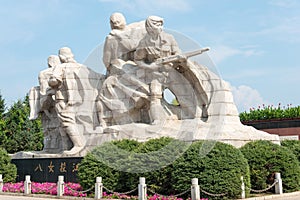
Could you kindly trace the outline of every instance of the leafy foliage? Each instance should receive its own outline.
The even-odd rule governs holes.
[[[295,118],[299,118],[300,116],[300,106],[294,107],[291,106],[291,104],[286,107],[281,107],[280,103],[277,107],[269,106],[265,106],[264,104],[261,108],[260,105],[256,110],[255,108],[251,108],[249,112],[244,112],[240,113],[240,120],[243,121],[263,120],[272,119],[278,119]]]
[[[43,135],[41,125],[41,121],[39,120],[29,121],[29,114],[30,110],[29,105],[29,99],[27,95],[24,100],[19,100],[12,105],[7,112],[3,115],[2,126],[2,133],[6,138],[5,142],[2,142],[0,145],[4,148],[10,153],[14,153],[20,151],[42,150],[43,144]]]
[[[3,118],[5,110],[5,101],[2,97],[1,92],[0,95],[0,147],[1,147],[5,146],[2,144],[5,144],[7,139],[4,130],[5,132],[5,122]]]
[[[137,187],[139,177],[145,177],[148,188],[152,191],[166,195],[175,194],[181,192],[190,188],[192,178],[196,177],[200,179],[201,186],[211,192],[219,193],[226,192],[226,198],[236,197],[240,195],[241,177],[243,175],[247,186],[250,185],[248,163],[239,150],[229,145],[221,143],[217,143],[210,153],[204,157],[199,157],[199,149],[204,142],[198,142],[191,145],[180,141],[164,137],[166,138],[154,139],[150,140],[144,143],[138,143],[133,140],[125,140],[110,142],[100,146],[87,155],[80,164],[78,173],[80,182],[84,189],[90,188],[94,185],[94,181],[97,176],[103,177],[103,183],[105,187],[117,192],[127,192]]]
[[[209,199],[233,199],[239,197],[241,190],[241,176],[243,176],[245,184],[249,189],[250,185],[250,180],[249,169],[247,161],[239,150],[230,145],[218,142],[215,145],[206,155],[201,155],[201,149],[205,146],[208,141],[200,141],[192,144],[185,154],[173,163],[172,180],[176,192],[182,192],[190,188],[191,178],[198,178],[199,182],[200,188],[210,193],[217,194],[224,194],[224,196],[216,197],[209,196]],[[201,196],[208,197],[202,191]],[[248,189],[245,193],[249,194]]]
[[[14,182],[17,176],[17,169],[15,165],[11,163],[11,159],[9,155],[7,153],[3,148],[0,148],[0,174],[4,175],[3,176],[3,181],[6,182]]]
[[[300,161],[300,140],[283,140],[282,142],[281,140],[281,145],[286,147],[291,150],[298,159],[299,163]]]
[[[248,143],[241,148],[241,150],[245,157],[248,161],[250,167],[251,183],[253,189],[264,189],[273,184],[276,172],[280,172],[283,182],[283,188],[284,192],[289,192],[296,191],[300,189],[300,170],[299,163],[295,155],[289,150],[285,147],[275,144],[269,141],[263,141],[262,140]]]
[[[139,177],[145,177],[149,187],[157,192],[165,193],[171,189],[165,187],[170,185],[170,175],[171,169],[169,166],[179,153],[181,155],[186,147],[185,143],[169,138],[161,138],[159,139],[153,139],[143,143],[139,143],[133,140],[123,140],[106,143],[96,148],[83,159],[79,166],[79,172],[78,174],[81,186],[86,189],[92,187],[94,183],[94,179],[98,176],[103,178],[103,182],[107,188],[114,191],[121,192],[126,192],[136,188],[139,182]]]
[[[3,115],[6,109],[5,100],[2,96],[0,92],[0,117],[2,118]]]

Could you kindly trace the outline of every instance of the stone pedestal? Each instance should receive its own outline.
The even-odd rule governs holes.
[[[16,159],[12,159],[12,163],[14,163],[17,167],[17,182],[24,181],[26,175],[30,175],[32,182],[57,182],[59,176],[64,176],[65,182],[78,182],[77,176],[78,166],[83,157],[73,157],[71,158],[32,158]]]

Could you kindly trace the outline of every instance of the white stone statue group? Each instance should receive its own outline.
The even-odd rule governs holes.
[[[102,75],[75,61],[74,56],[70,48],[66,47],[59,49],[58,56],[52,55],[47,59],[49,68],[39,72],[39,86],[32,88],[29,93],[31,111],[30,118],[35,119],[40,115],[42,120],[44,135],[44,148],[43,153],[70,155],[83,155],[90,149],[108,140],[126,138],[132,138],[142,140],[162,136],[180,137],[183,132],[191,132],[193,139],[204,139],[214,123],[221,123],[223,127],[229,122],[237,127],[242,127],[238,117],[238,113],[233,101],[229,85],[205,67],[195,62],[191,61],[188,57],[203,53],[209,49],[201,49],[191,54],[182,54],[173,36],[163,31],[163,19],[157,16],[150,16],[144,21],[127,25],[124,16],[120,13],[113,13],[110,18],[111,31],[106,38],[103,53],[103,62],[107,70],[106,75]],[[174,95],[178,104],[169,104],[164,98],[163,94],[166,89],[170,90]],[[182,125],[183,122],[196,122],[196,130],[188,125]],[[250,138],[240,139],[245,142]],[[221,132],[219,139],[223,139]],[[158,130],[152,127],[161,127]],[[202,134],[198,135],[201,129]]]

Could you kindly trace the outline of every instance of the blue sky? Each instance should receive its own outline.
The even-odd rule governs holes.
[[[85,1],[77,0],[0,0],[0,65],[1,69],[0,82],[0,91],[8,106],[18,99],[23,98],[30,88],[38,84],[38,73],[47,67],[47,57],[51,54],[57,54],[59,47],[68,46],[72,48],[77,61],[83,63],[93,49],[104,42],[105,36],[110,32],[109,17],[113,12],[122,12],[125,16],[128,23],[144,20],[148,15],[158,15],[165,19],[164,28],[174,30],[192,39],[202,46],[208,46],[212,48],[208,54],[215,65],[221,77],[232,85],[233,92],[236,103],[240,111],[244,111],[262,104],[268,105],[289,104],[296,106],[300,104],[299,86],[300,62],[300,1],[294,0],[253,0],[249,1],[235,0],[174,0],[170,1],[154,0],[89,0]]]

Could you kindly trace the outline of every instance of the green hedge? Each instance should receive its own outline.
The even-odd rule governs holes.
[[[190,188],[191,180],[193,178],[198,178],[199,182],[200,188],[207,192],[215,194],[227,194],[224,196],[216,197],[208,196],[203,192],[201,193],[201,197],[206,197],[210,199],[229,199],[240,198],[241,192],[241,176],[243,176],[245,184],[249,189],[250,185],[250,181],[249,168],[246,160],[241,152],[236,148],[230,145],[218,142],[215,145],[205,156],[201,156],[200,149],[208,143],[201,141],[192,144],[185,154],[173,163],[172,181],[176,192],[182,192]],[[250,191],[246,190],[247,197]]]
[[[187,147],[185,143],[169,138],[164,137],[159,139],[152,139],[144,143],[139,143],[133,140],[125,140],[109,142],[102,145],[96,148],[84,158],[80,164],[78,174],[80,183],[83,187],[85,189],[92,187],[97,176],[103,177],[103,184],[109,189],[118,192],[126,192],[136,188],[139,182],[139,177],[145,177],[149,188],[160,193],[166,193],[170,191],[170,188],[165,186],[170,184],[170,172],[171,170],[169,165],[177,158],[177,156],[182,154]]]
[[[138,143],[132,140],[124,140],[107,143],[98,147],[84,158],[79,167],[79,176],[80,184],[86,189],[93,187],[96,177],[99,176],[103,177],[103,182],[104,186],[111,190],[118,192],[126,192],[136,188],[140,177],[145,177],[148,189],[150,195],[152,191],[165,195],[176,194],[190,189],[192,178],[198,178],[202,188],[213,193],[226,193],[225,199],[239,197],[241,192],[241,177],[243,174],[246,185],[250,188],[249,171],[247,161],[239,150],[230,145],[217,142],[213,149],[204,157],[199,156],[199,151],[207,142],[186,143],[169,138],[151,139],[144,143]],[[189,191],[185,197],[190,195]],[[206,196],[202,193],[202,197]],[[224,197],[219,198],[224,199]]]
[[[126,140],[128,139],[124,140],[111,142],[106,143],[96,148],[91,152],[86,155],[79,165],[78,174],[79,181],[81,185],[84,189],[88,189],[94,186],[95,181],[96,177],[103,177],[103,182],[106,187],[111,190],[117,191],[118,187],[120,187],[119,182],[121,172],[115,168],[110,165],[110,163],[118,163],[123,156],[119,153],[124,151],[118,151],[118,148],[127,152],[133,152],[137,150],[140,144],[136,141],[132,140]]]
[[[281,145],[286,147],[291,150],[298,159],[299,163],[300,161],[300,140],[283,140],[281,143]]]
[[[291,107],[291,105],[287,105],[287,107],[282,107],[279,103],[278,107],[268,106],[263,105],[262,107],[255,108],[251,108],[249,112],[245,111],[241,113],[240,114],[239,116],[241,121],[248,121],[259,120],[278,119],[279,119],[300,118],[300,106],[295,107]]]
[[[250,169],[252,189],[260,190],[266,188],[274,183],[275,173],[280,171],[283,182],[283,188],[284,192],[289,192],[296,191],[300,189],[300,170],[299,163],[295,155],[289,150],[285,147],[275,144],[269,141],[263,141],[261,140],[248,143],[240,149],[248,161]],[[271,189],[274,190],[274,187]]]
[[[7,151],[2,148],[0,148],[0,174],[4,175],[3,176],[3,181],[6,182],[15,182],[15,180],[17,176],[17,169],[15,165],[11,163],[11,159],[7,153]]]

